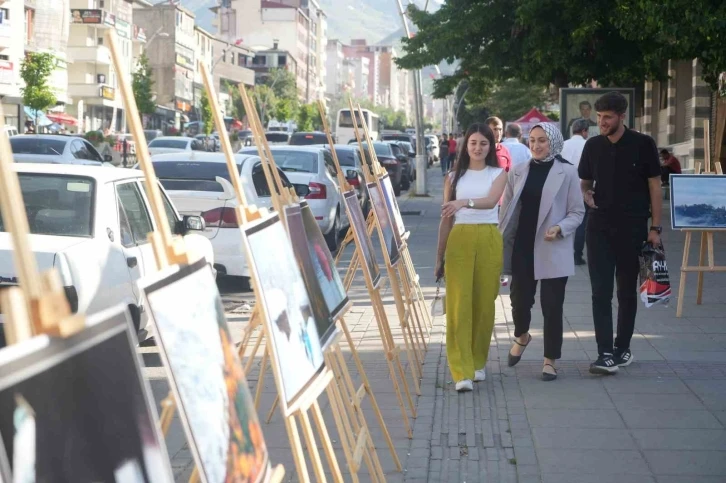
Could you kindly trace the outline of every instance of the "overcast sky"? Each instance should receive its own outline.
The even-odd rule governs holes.
[[[726,176],[713,177],[713,178],[702,176],[688,176],[690,177],[674,178],[672,199],[679,205],[689,205],[701,203],[708,203],[716,207],[726,207]]]

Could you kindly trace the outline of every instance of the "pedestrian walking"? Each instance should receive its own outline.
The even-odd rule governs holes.
[[[572,124],[573,134],[571,138],[565,141],[563,147],[561,155],[565,160],[569,161],[577,168],[579,165],[583,149],[589,134],[590,121],[587,119],[578,119]],[[575,265],[585,265],[585,261],[583,257],[585,242],[585,229],[587,221],[587,208],[582,222],[576,232],[574,242],[574,255]]]
[[[458,154],[457,147],[457,143],[461,143],[463,140],[457,140],[452,133],[449,139],[448,150],[448,163],[451,169],[455,168],[455,164]]]
[[[528,163],[532,158],[532,154],[529,148],[521,142],[522,133],[522,129],[520,125],[516,123],[509,123],[505,130],[505,137],[502,141],[502,145],[505,146],[511,155],[511,164],[513,169],[516,165]]]
[[[502,120],[497,117],[493,116],[488,118],[487,118],[485,122],[492,130],[494,134],[496,145],[496,154],[498,161],[500,167],[504,168],[507,172],[510,170],[512,163],[512,158],[508,148],[501,143],[504,130]]]
[[[592,310],[599,357],[590,367],[590,372],[596,374],[611,374],[617,372],[619,367],[631,364],[633,357],[630,347],[637,310],[637,282],[639,270],[639,255],[646,240],[654,246],[660,245],[662,203],[660,166],[656,144],[651,137],[636,132],[623,125],[628,102],[622,94],[611,92],[603,95],[595,103],[600,134],[586,140],[578,170],[584,199],[589,208],[589,219],[586,229],[587,261],[592,288]],[[617,284],[618,311],[617,322],[617,336],[613,343],[612,297],[614,277]],[[652,217],[650,229],[647,220]]]
[[[499,278],[502,266],[502,237],[497,227],[498,221],[497,206],[506,185],[506,172],[497,165],[494,135],[486,124],[475,123],[467,130],[461,151],[452,171],[445,177],[444,200],[439,231],[435,275],[438,281],[446,274],[446,313],[447,323],[446,346],[450,369],[457,391],[472,391],[473,382],[485,381],[485,369],[495,317],[495,303],[500,287]]]
[[[442,134],[442,140],[440,144],[440,162],[442,173],[445,176],[449,168],[448,164],[449,158],[449,142],[450,142],[446,133]]]
[[[540,284],[540,301],[543,314],[544,360],[542,374],[542,380],[549,381],[557,379],[556,360],[560,359],[563,336],[563,307],[568,277],[574,275],[574,262],[572,256],[574,235],[584,215],[584,207],[577,169],[560,155],[564,140],[558,128],[548,123],[534,125],[529,136],[533,158],[529,163],[517,165],[510,171],[502,202],[500,229],[503,235],[504,247],[503,273],[512,276],[510,294],[515,332],[514,343],[509,353],[508,362],[509,367],[517,364],[532,338],[530,333],[531,311],[534,304],[538,281]]]

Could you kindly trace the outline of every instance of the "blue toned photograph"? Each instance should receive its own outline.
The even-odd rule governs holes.
[[[721,229],[726,229],[726,175],[671,175],[671,224],[673,229],[692,229],[696,230]]]

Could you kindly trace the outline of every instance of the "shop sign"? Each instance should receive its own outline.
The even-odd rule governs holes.
[[[175,104],[176,110],[183,112],[190,112],[192,108],[191,104],[189,101],[178,98],[176,98]]]
[[[107,100],[115,100],[115,90],[113,87],[107,86],[101,86],[100,89],[100,97]]]
[[[116,26],[117,34],[121,37],[127,39],[131,39],[131,26],[128,22],[118,19],[116,21]]]
[[[146,34],[143,28],[142,28],[137,25],[133,25],[133,40],[141,42],[146,42],[147,40]]]
[[[104,24],[110,26],[115,26],[116,22],[115,16],[101,9],[71,9],[71,22],[77,24],[98,24],[96,25]]]
[[[176,43],[176,63],[179,65],[194,69],[194,56],[191,50],[180,45]]]

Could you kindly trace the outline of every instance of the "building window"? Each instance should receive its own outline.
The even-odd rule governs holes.
[[[7,8],[0,8],[0,24],[4,24],[9,23],[9,9]]]

